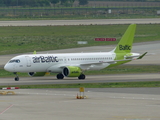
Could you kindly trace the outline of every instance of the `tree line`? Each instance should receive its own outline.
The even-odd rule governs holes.
[[[125,2],[160,2],[160,0],[88,0],[91,1],[112,1]]]
[[[71,5],[76,1],[74,0],[0,0],[0,6],[23,6],[21,7],[26,6],[36,7],[39,6],[50,6],[58,4],[66,6],[67,5],[73,6]],[[111,1],[126,2],[160,2],[160,0],[77,0],[79,3],[79,5],[87,5],[88,3],[88,1]]]
[[[91,1],[113,1],[116,2],[114,1],[123,2],[160,2],[160,0],[88,0]]]
[[[39,6],[49,6],[57,4],[59,4],[63,5],[68,4],[72,5],[75,1],[76,0],[0,0],[0,6],[30,6],[34,7]],[[83,5],[88,4],[88,0],[77,0],[79,1],[79,5]]]

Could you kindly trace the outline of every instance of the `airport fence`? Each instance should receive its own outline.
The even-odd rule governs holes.
[[[65,8],[6,8],[0,9],[0,16],[1,18],[12,17],[21,17],[26,18],[24,17],[34,18],[49,17],[53,18],[57,16],[75,16],[90,17],[88,16],[97,17],[101,16],[106,17],[111,17],[127,16],[131,16],[138,15],[143,17],[144,16],[159,16],[160,14],[160,6],[158,7],[123,7],[119,8],[115,7],[97,7],[99,8],[93,7],[86,7],[80,8],[82,7],[76,8],[71,7]]]

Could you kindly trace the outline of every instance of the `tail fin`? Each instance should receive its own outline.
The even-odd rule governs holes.
[[[115,53],[130,53],[132,49],[132,45],[133,41],[136,28],[136,24],[131,24],[126,31],[122,37],[120,41],[114,50]]]

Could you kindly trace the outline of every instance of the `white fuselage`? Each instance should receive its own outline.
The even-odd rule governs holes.
[[[110,65],[107,61],[113,61],[115,58],[115,53],[111,52],[99,52],[97,53],[76,53],[58,54],[33,54],[23,55],[17,56],[13,58],[6,64],[4,68],[9,71],[12,72],[51,72],[60,73],[65,66],[75,66],[79,67],[83,70],[97,70],[102,69]],[[103,64],[100,64],[101,63]]]

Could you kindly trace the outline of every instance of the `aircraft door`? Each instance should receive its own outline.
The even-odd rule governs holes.
[[[25,56],[27,62],[26,66],[28,67],[31,67],[31,60],[29,56]]]

